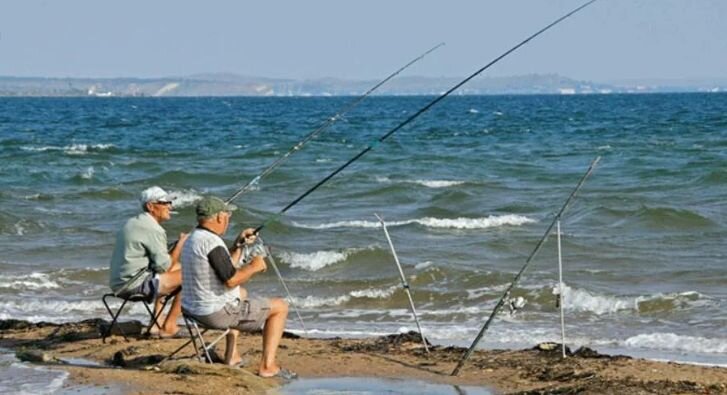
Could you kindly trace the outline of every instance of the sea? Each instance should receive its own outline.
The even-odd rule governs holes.
[[[598,351],[680,362],[727,365],[727,93],[684,93],[680,94],[451,96],[381,143],[376,140],[429,102],[434,97],[371,97],[346,114],[236,201],[228,242],[243,228],[264,225],[261,235],[270,248],[305,323],[306,331],[292,312],[286,326],[295,333],[315,337],[366,337],[417,330],[398,269],[376,213],[384,219],[413,297],[424,334],[435,344],[468,347],[593,160],[601,159],[561,219],[561,244],[565,337],[568,347],[588,346]],[[356,98],[350,97],[235,97],[231,98],[0,98],[0,319],[64,322],[107,316],[100,299],[108,289],[108,267],[116,233],[127,219],[140,212],[139,191],[156,184],[176,195],[173,218],[164,224],[170,241],[194,227],[194,203],[207,194],[227,198]],[[561,339],[557,237],[553,231],[513,289],[512,300],[522,298],[524,307],[500,311],[478,347],[489,349],[518,349]],[[253,295],[286,296],[272,269],[251,279],[247,289]],[[372,150],[279,216],[281,210],[369,145]],[[145,319],[145,310],[137,304],[122,318]]]

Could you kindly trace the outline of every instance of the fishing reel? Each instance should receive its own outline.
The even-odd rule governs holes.
[[[243,242],[236,242],[241,251],[240,259],[233,265],[238,269],[250,263],[254,257],[260,256],[264,258],[268,258],[268,250],[265,245],[261,237],[258,234],[255,239],[252,243]]]

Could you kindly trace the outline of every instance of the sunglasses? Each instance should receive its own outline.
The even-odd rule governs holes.
[[[164,205],[171,206],[172,204],[172,202],[154,202],[154,204],[160,205]]]

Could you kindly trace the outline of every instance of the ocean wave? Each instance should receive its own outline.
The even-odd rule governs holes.
[[[518,226],[536,221],[527,217],[512,214],[497,216],[491,216],[480,218],[466,218],[462,217],[453,219],[447,219],[428,217],[403,221],[395,221],[387,222],[387,227],[403,226],[413,224],[418,224],[426,227],[435,228],[476,229],[484,229],[493,227],[508,226]],[[349,221],[341,221],[330,223],[326,223],[315,225],[310,225],[293,222],[295,226],[308,229],[358,228],[380,228],[380,222],[360,220],[351,220]]]
[[[297,268],[310,271],[316,271],[328,266],[344,261],[356,250],[350,249],[341,252],[337,251],[318,251],[311,253],[282,252],[280,255],[281,260],[293,268]]]
[[[182,208],[191,206],[195,204],[202,199],[202,195],[193,190],[169,190],[168,193],[175,197],[173,208]]]
[[[398,182],[410,184],[414,184],[424,186],[430,188],[445,188],[453,186],[461,185],[466,183],[466,181],[458,180],[430,180],[420,179],[406,180],[394,181],[387,177],[382,176],[378,176],[374,179],[380,183],[391,183]]]
[[[624,344],[629,347],[654,349],[675,351],[705,353],[727,353],[727,339],[707,338],[684,335],[679,335],[672,333],[650,333],[648,334],[640,334],[629,338],[624,341]]]
[[[67,322],[76,321],[80,319],[98,317],[107,317],[108,314],[101,302],[100,298],[97,297],[92,300],[75,300],[75,301],[56,299],[38,299],[4,300],[0,302],[0,319],[22,319],[34,322],[46,321],[51,322]],[[133,303],[128,311],[124,313],[124,318],[146,319],[148,314],[141,303]],[[112,309],[118,308],[120,303],[111,302]]]
[[[686,209],[681,209],[666,207],[657,207],[653,208],[646,208],[640,211],[638,215],[644,219],[650,224],[655,226],[671,228],[698,227],[709,226],[713,225],[713,221],[709,218],[703,216],[696,212]]]
[[[622,310],[638,310],[638,298],[622,298],[611,296],[593,294],[585,290],[581,289],[572,288],[565,284],[563,290],[563,307],[568,310],[594,313],[598,315],[607,314],[612,314]],[[557,285],[552,291],[553,295],[557,293]]]
[[[9,354],[0,353],[0,382],[0,393],[9,394],[53,394],[61,390],[69,376],[68,372],[60,370],[48,369],[19,362],[13,354]]]
[[[89,166],[91,167],[85,168],[87,169],[80,173],[80,177],[83,179],[89,179],[93,178],[95,171],[94,167],[93,166]]]
[[[5,288],[21,290],[27,290],[50,289],[60,288],[60,285],[55,281],[51,280],[48,274],[35,272],[29,274],[17,275],[0,276],[0,288]]]
[[[42,146],[38,147],[30,146],[20,146],[21,150],[33,152],[58,151],[62,151],[69,155],[82,155],[88,152],[108,150],[115,147],[113,144],[71,144],[73,145],[61,146]]]
[[[293,297],[293,300],[296,305],[303,308],[313,308],[327,306],[337,306],[348,302],[355,298],[383,299],[391,297],[396,291],[398,287],[396,285],[386,288],[370,288],[352,291],[347,294],[343,295],[327,297],[307,296],[304,298],[299,298]]]
[[[571,311],[588,312],[598,315],[611,314],[627,310],[635,311],[644,314],[673,310],[679,308],[697,307],[708,301],[708,297],[695,291],[680,292],[680,293],[645,295],[632,297],[603,295],[596,294],[583,289],[573,288],[564,283],[563,294],[564,308]],[[559,287],[555,285],[551,290],[551,295],[556,295]],[[553,300],[546,296],[542,295],[541,302]],[[537,294],[538,290],[533,292]]]

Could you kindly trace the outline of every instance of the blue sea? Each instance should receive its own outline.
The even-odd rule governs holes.
[[[263,229],[262,235],[272,251],[312,337],[364,337],[416,329],[386,238],[374,214],[380,214],[386,221],[413,294],[425,334],[436,344],[468,346],[592,160],[601,155],[600,163],[562,219],[562,244],[566,343],[573,348],[584,345],[601,351],[677,361],[727,365],[727,94],[687,94],[534,96],[451,96],[387,140]],[[140,210],[139,191],[156,184],[177,194],[174,217],[164,225],[171,240],[194,227],[194,203],[204,195],[228,197],[316,127],[352,101],[351,97],[297,98],[1,98],[0,105],[0,319],[64,322],[107,315],[99,299],[107,290],[108,265],[117,229]],[[370,143],[430,101],[432,97],[372,97],[298,152],[250,192],[238,198],[232,229],[258,226]],[[554,292],[558,287],[557,245],[552,235],[512,293],[527,302],[517,313],[500,312],[480,346],[486,348],[517,348],[560,339],[560,320]],[[283,296],[283,290],[271,269],[248,283],[251,294]],[[126,317],[143,319],[145,311],[136,305]],[[288,329],[304,334],[292,313]]]

